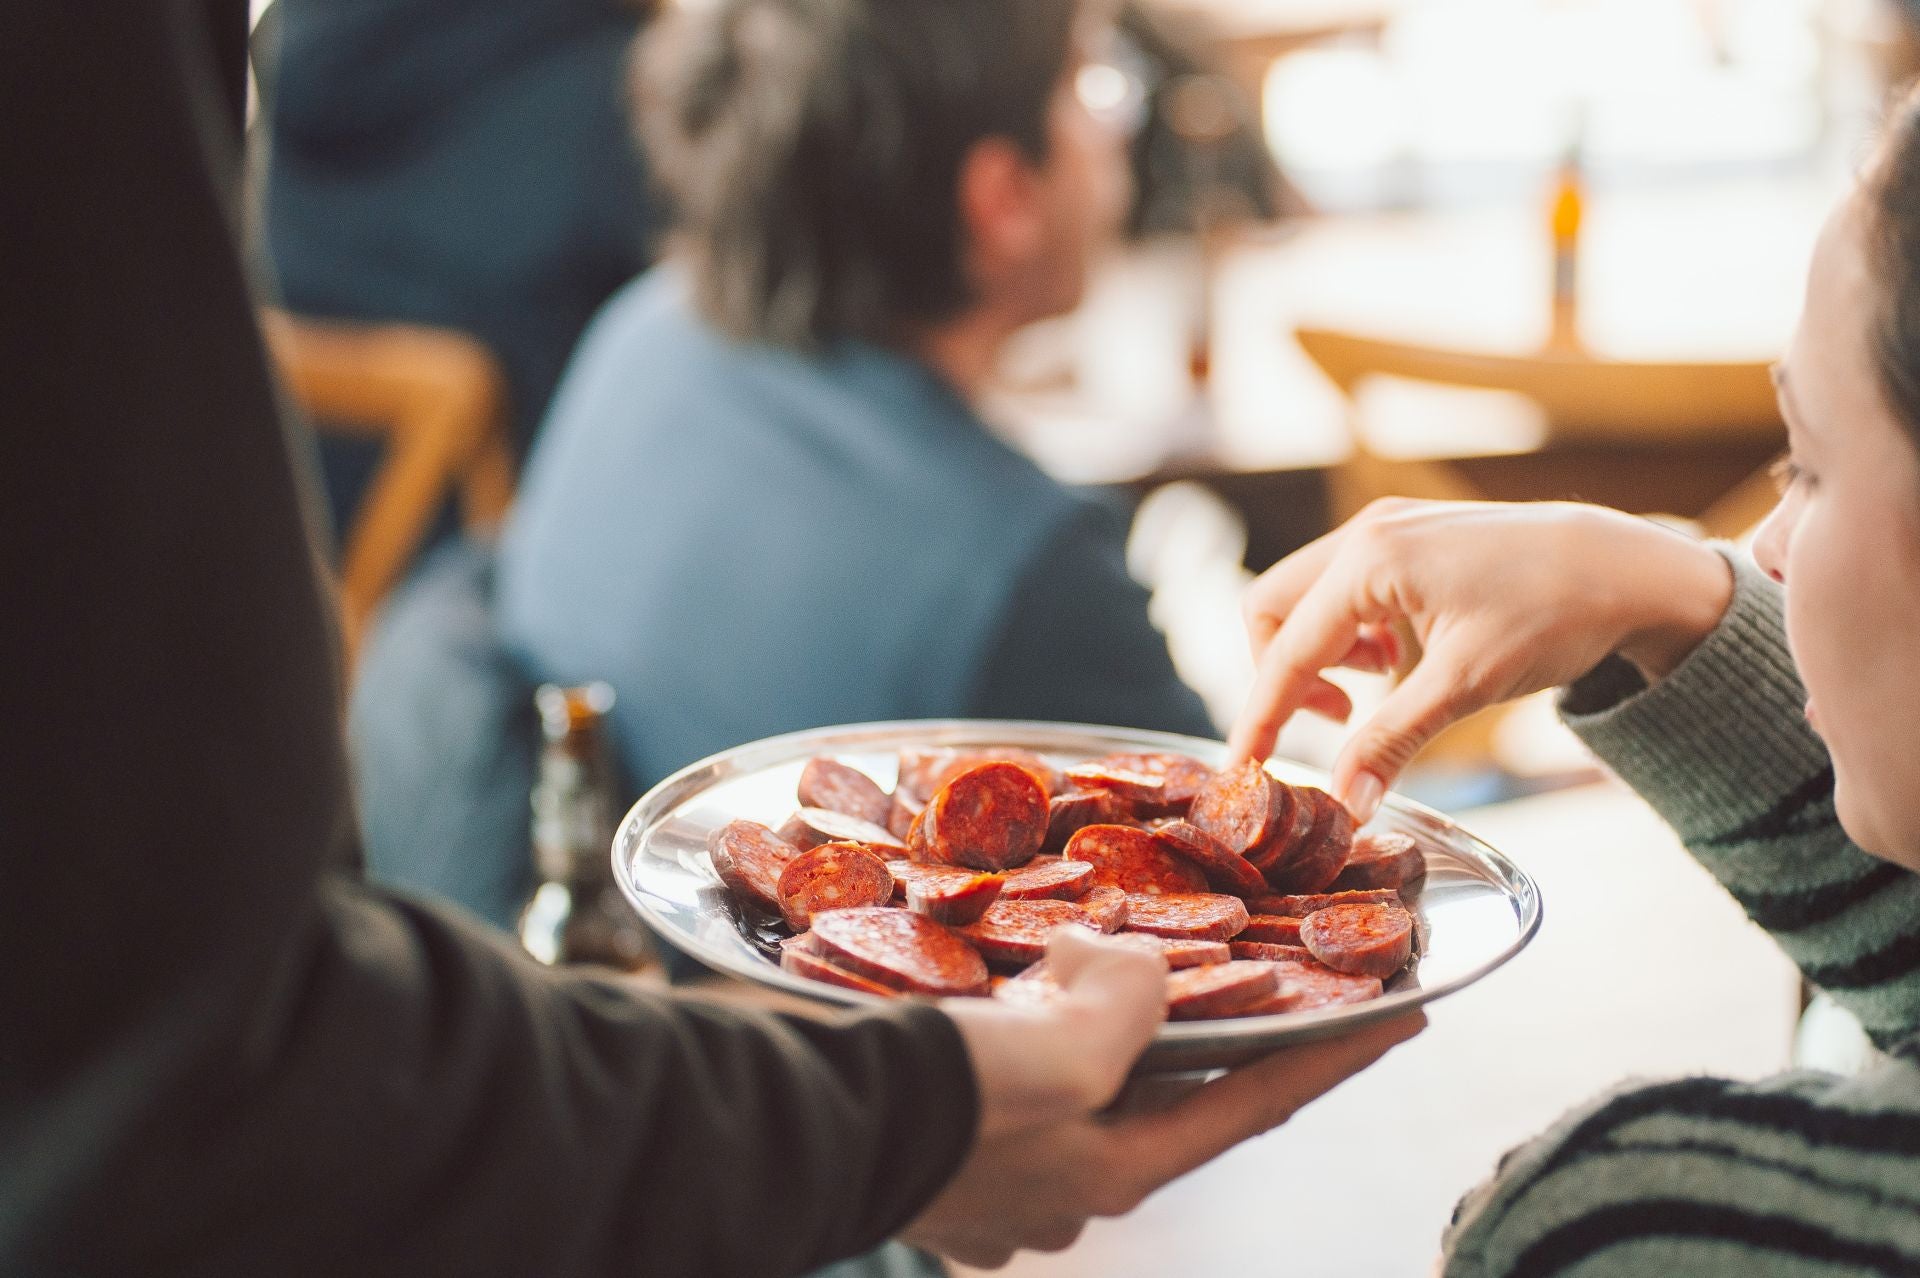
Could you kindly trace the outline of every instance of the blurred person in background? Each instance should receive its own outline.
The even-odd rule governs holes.
[[[726,0],[654,31],[640,65],[637,104],[650,159],[671,197],[679,228],[668,263],[615,297],[589,330],[558,394],[500,551],[499,610],[507,645],[540,680],[608,679],[619,692],[616,727],[632,781],[643,786],[710,752],[781,731],[849,721],[956,716],[1052,719],[1212,734],[1200,700],[1180,682],[1123,560],[1125,522],[1115,511],[1064,488],[991,433],[975,410],[1005,341],[1022,326],[1077,305],[1094,255],[1112,242],[1128,202],[1123,132],[1094,117],[1075,92],[1076,76],[1105,25],[1075,0]]]
[[[578,336],[601,303],[651,262],[659,226],[627,120],[624,67],[654,0],[277,0],[263,18],[258,43],[268,140],[261,222],[266,260],[283,306],[303,316],[448,328],[476,337],[500,362],[507,386],[510,436],[519,454],[529,445]],[[345,525],[372,468],[374,450],[329,437],[321,448],[336,525]]]

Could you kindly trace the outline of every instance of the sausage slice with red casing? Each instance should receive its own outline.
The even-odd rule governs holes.
[[[802,772],[797,787],[798,802],[804,808],[819,808],[853,817],[885,828],[892,805],[891,797],[864,773],[830,758],[817,757],[809,760]]]
[[[1006,872],[1003,896],[1009,899],[1053,898],[1058,899],[1076,899],[1084,895],[1094,882],[1094,867],[1088,863],[1056,857],[1038,856],[1021,866]]]
[[[1269,887],[1263,875],[1246,859],[1188,821],[1176,817],[1154,823],[1148,828],[1167,850],[1200,868],[1213,890],[1248,898],[1268,893]]]
[[[963,926],[980,919],[1001,895],[1004,882],[1003,876],[991,874],[970,874],[960,881],[909,883],[906,892],[906,905],[909,910],[950,926]]]
[[[803,852],[786,863],[776,884],[781,914],[796,933],[808,930],[816,913],[834,909],[888,904],[894,891],[894,879],[884,860],[861,844],[831,842]]]
[[[1094,885],[1115,887],[1130,894],[1179,893],[1204,892],[1208,886],[1206,876],[1197,866],[1171,853],[1153,833],[1136,827],[1117,825],[1099,825],[1082,828],[1067,842],[1066,859],[1092,864]]]
[[[1128,895],[1119,889],[1108,886],[1093,886],[1073,902],[1081,908],[1099,931],[1110,934],[1119,932],[1128,919]]]
[[[1301,919],[1297,917],[1253,912],[1238,939],[1292,946],[1301,945]]]
[[[883,826],[835,811],[818,808],[800,808],[778,830],[780,837],[804,851],[825,843],[859,843],[880,852],[885,857],[905,852],[905,844]]]
[[[1237,1015],[1271,997],[1279,985],[1275,968],[1271,964],[1230,960],[1226,963],[1191,967],[1170,972],[1167,979],[1168,1017],[1175,1020],[1210,1019]]]
[[[1192,894],[1132,895],[1127,898],[1127,928],[1170,938],[1225,941],[1239,934],[1247,924],[1248,916],[1244,903],[1238,898],[1222,894],[1198,893]]]
[[[1424,880],[1427,870],[1425,856],[1412,836],[1397,831],[1356,836],[1347,864],[1332,886],[1334,890],[1384,889],[1413,890]]]
[[[1225,963],[1235,956],[1226,942],[1161,937],[1146,932],[1123,932],[1110,938],[1113,942],[1158,955],[1164,959],[1170,969]]]
[[[865,907],[825,912],[814,919],[812,933],[819,958],[903,992],[936,996],[986,994],[988,973],[982,956],[954,930],[911,912],[888,907]]]
[[[779,879],[787,864],[801,851],[759,823],[737,819],[713,831],[706,842],[716,873],[739,900],[769,914],[780,915]]]
[[[1050,800],[1048,831],[1041,850],[1043,854],[1060,855],[1071,836],[1080,829],[1090,825],[1123,823],[1132,817],[1131,806],[1112,791],[1077,789],[1054,795]]]
[[[1268,895],[1254,898],[1247,903],[1253,913],[1281,915],[1302,918],[1309,914],[1335,905],[1352,904],[1401,904],[1401,899],[1397,891],[1390,889],[1370,889],[1370,890],[1317,894]]]
[[[1301,925],[1302,942],[1316,958],[1329,967],[1348,974],[1386,978],[1403,968],[1411,954],[1414,925],[1413,916],[1401,906],[1389,904],[1338,905],[1309,914]]]
[[[1098,762],[1078,765],[1067,769],[1065,775],[1069,783],[1078,787],[1103,790],[1114,794],[1135,811],[1149,811],[1163,807],[1166,784],[1165,777],[1117,768],[1104,763]]]
[[[1163,788],[1156,802],[1159,813],[1178,815],[1188,811],[1197,795],[1213,777],[1214,771],[1202,762],[1189,756],[1168,752],[1113,753],[1097,761],[1100,765],[1113,771],[1161,778]]]
[[[1256,960],[1280,963],[1310,963],[1320,966],[1304,946],[1236,939],[1229,943],[1229,954],[1234,959]]]
[[[1308,836],[1312,830],[1317,814],[1317,806],[1301,789],[1280,783],[1280,801],[1285,810],[1275,820],[1273,832],[1264,844],[1250,850],[1247,854],[1248,861],[1265,876],[1288,865],[1306,849]]]
[[[1280,821],[1287,815],[1285,786],[1256,762],[1248,761],[1238,767],[1215,773],[1193,800],[1187,820],[1232,850],[1250,858],[1272,838]]]
[[[899,991],[840,967],[819,957],[803,947],[783,946],[781,956],[781,967],[800,976],[865,993],[887,996],[897,996]]]
[[[1354,826],[1350,815],[1342,804],[1326,792],[1311,788],[1303,788],[1297,792],[1303,798],[1310,798],[1316,805],[1315,821],[1301,848],[1265,874],[1275,893],[1292,894],[1325,892],[1345,867],[1352,845]]]
[[[1005,965],[1027,965],[1044,957],[1049,935],[1060,926],[1076,926],[1096,930],[1086,912],[1074,903],[1054,900],[1001,900],[992,905],[979,920],[958,930],[958,934],[975,947],[987,961]]]
[[[1048,829],[1048,793],[1026,765],[996,761],[966,769],[945,782],[929,800],[909,835],[908,852],[911,859],[996,872],[1027,863],[1039,850]]]
[[[1369,1001],[1382,997],[1383,985],[1380,978],[1339,973],[1315,962],[1274,965],[1278,986],[1270,998],[1246,1010],[1243,1015],[1262,1015],[1304,1011]]]

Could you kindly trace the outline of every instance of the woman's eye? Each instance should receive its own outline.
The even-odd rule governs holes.
[[[1782,456],[1772,464],[1771,473],[1777,487],[1783,495],[1797,488],[1809,486],[1813,478],[1790,456]]]

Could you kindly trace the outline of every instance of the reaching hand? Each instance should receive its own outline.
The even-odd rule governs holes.
[[[1250,586],[1243,609],[1258,669],[1253,690],[1230,739],[1234,759],[1265,758],[1290,715],[1332,699],[1322,672],[1334,667],[1380,668],[1382,647],[1398,623],[1409,627],[1423,650],[1417,663],[1346,746],[1334,768],[1335,790],[1360,822],[1371,817],[1385,791],[1413,756],[1449,724],[1487,705],[1572,681],[1617,651],[1654,679],[1665,676],[1718,622],[1731,598],[1731,575],[1712,549],[1650,522],[1595,507],[1566,504],[1439,503],[1392,500],[1371,505],[1352,521],[1276,564]]]
[[[979,1143],[954,1179],[903,1235],[907,1241],[974,1266],[999,1267],[1020,1249],[1058,1251],[1072,1244],[1092,1217],[1124,1215],[1155,1189],[1253,1136],[1266,1131],[1423,1028],[1425,1019],[1416,1013],[1341,1038],[1283,1051],[1198,1088],[1163,1108],[1102,1117],[1163,1015],[1165,967],[1157,958],[1103,943],[1067,927],[1053,941],[1046,961],[1067,992],[1060,1002],[1044,1007],[1018,1007],[987,1000],[952,1000],[946,1005],[968,1042],[981,1092],[982,1117]]]

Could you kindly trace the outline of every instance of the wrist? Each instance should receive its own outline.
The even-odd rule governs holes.
[[[1641,526],[1632,552],[1622,558],[1632,589],[1623,601],[1620,642],[1615,650],[1651,684],[1667,677],[1719,626],[1731,602],[1734,588],[1732,568],[1710,545],[1650,522],[1635,520]]]

